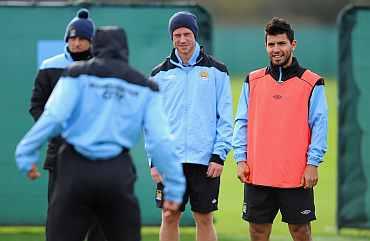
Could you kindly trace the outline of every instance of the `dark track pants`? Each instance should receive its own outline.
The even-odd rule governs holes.
[[[102,228],[107,241],[140,241],[140,229],[141,223],[138,203],[133,189],[136,176],[132,162],[128,152],[123,152],[118,156],[109,160],[99,160],[95,161],[89,160],[79,154],[69,145],[64,145],[61,149],[59,153],[57,172],[58,180],[55,184],[55,189],[49,204],[47,228],[47,241],[83,241],[91,225],[91,220],[95,217]]]
[[[88,232],[86,239],[88,241],[105,241],[106,239],[104,235],[103,231],[96,217],[94,217],[91,221],[91,226]],[[49,174],[48,187],[48,203],[50,203],[51,198],[55,189],[55,185],[57,178],[56,167],[52,168],[54,169],[48,169]],[[48,225],[46,225],[46,232],[48,232]]]

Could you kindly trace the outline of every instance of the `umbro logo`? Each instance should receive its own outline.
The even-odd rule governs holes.
[[[304,210],[300,212],[301,214],[306,215],[307,215],[311,213],[311,210]]]
[[[277,94],[272,96],[274,97],[273,98],[277,100],[281,99],[283,97],[281,95]]]

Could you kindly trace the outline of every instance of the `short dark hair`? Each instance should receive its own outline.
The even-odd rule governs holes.
[[[267,40],[267,35],[271,35],[286,34],[290,42],[292,42],[294,39],[294,31],[291,27],[290,25],[285,19],[277,17],[273,17],[267,24],[265,28],[265,43]]]

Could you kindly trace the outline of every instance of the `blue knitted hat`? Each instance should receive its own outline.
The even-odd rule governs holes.
[[[196,40],[198,37],[198,33],[199,29],[196,16],[189,12],[183,11],[175,13],[170,19],[169,22],[169,33],[172,39],[173,32],[177,29],[181,27],[185,27],[191,30],[193,33]]]
[[[95,33],[95,25],[93,21],[89,17],[89,11],[86,9],[80,9],[77,13],[75,18],[72,19],[67,26],[64,39],[66,43],[70,37],[80,37],[88,40],[91,41]]]

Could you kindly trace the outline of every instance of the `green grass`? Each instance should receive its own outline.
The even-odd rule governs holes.
[[[315,241],[370,241],[370,231],[362,230],[344,230],[338,236],[335,224],[337,163],[336,164],[337,146],[337,81],[326,81],[326,90],[329,107],[329,129],[328,150],[324,162],[320,167],[319,172],[319,183],[315,191],[315,196],[317,220],[312,224],[313,236]],[[248,228],[248,224],[241,219],[241,215],[243,192],[243,187],[236,177],[236,166],[232,159],[232,152],[228,157],[222,177],[219,205],[220,210],[215,213],[216,221],[216,227],[220,241],[249,241]],[[0,241],[39,241],[44,240],[43,232],[44,228],[4,227],[0,229]],[[291,240],[286,224],[284,224],[280,221],[280,217],[276,217],[270,241],[284,241]],[[142,229],[143,237],[143,241],[158,241],[158,227],[152,228],[147,227]],[[234,79],[232,83],[234,102],[234,111],[237,105],[242,83],[242,79]],[[182,228],[181,241],[195,241],[194,228]]]

